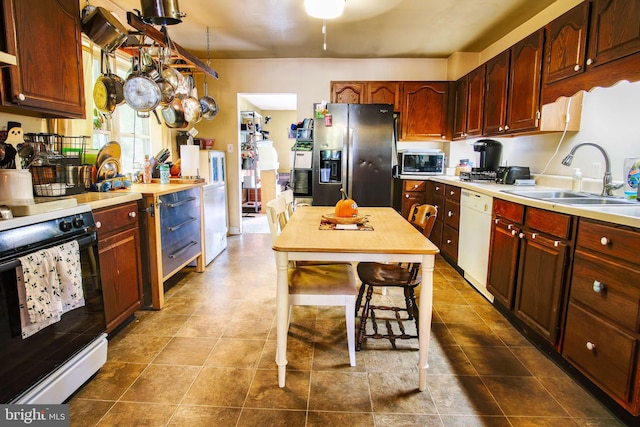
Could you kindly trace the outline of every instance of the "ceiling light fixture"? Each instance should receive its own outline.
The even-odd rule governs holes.
[[[342,15],[345,6],[346,0],[304,0],[305,10],[310,16],[321,19],[333,19]]]

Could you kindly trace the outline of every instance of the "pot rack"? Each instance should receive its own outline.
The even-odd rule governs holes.
[[[192,73],[201,72],[216,79],[219,78],[218,72],[213,69],[207,64],[203,62],[181,46],[173,41],[170,44],[173,59],[182,59],[184,63],[176,63],[171,65],[178,68],[190,68]],[[154,27],[144,22],[142,18],[132,12],[127,12],[127,21],[129,25],[138,31],[143,35],[151,39],[159,46],[166,47],[166,38],[165,34]],[[141,45],[132,45],[127,42],[118,49],[125,51],[132,56],[137,56],[137,52]]]

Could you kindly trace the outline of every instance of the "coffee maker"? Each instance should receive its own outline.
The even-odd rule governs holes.
[[[493,172],[497,171],[501,160],[502,144],[498,141],[487,139],[482,139],[475,142],[473,146],[474,151],[478,153],[477,158],[477,166],[471,170],[478,172]]]

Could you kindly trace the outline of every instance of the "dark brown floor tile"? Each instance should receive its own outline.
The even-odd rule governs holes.
[[[309,411],[307,418],[307,422],[306,427],[316,427],[339,426],[364,427],[374,427],[374,417],[372,413],[361,413],[339,412],[321,412]]]
[[[147,403],[117,402],[97,425],[101,427],[126,426],[162,426],[168,423],[177,406],[178,405],[172,405]]]
[[[489,326],[494,333],[503,341],[506,346],[513,347],[532,347],[532,344],[528,341],[526,337],[520,333],[517,329],[510,324],[504,323],[493,323],[489,325]]]
[[[76,395],[69,403],[69,423],[70,427],[84,427],[96,425],[99,421],[109,410],[115,403],[111,401],[90,400],[82,399]]]
[[[480,377],[476,376],[457,376],[451,375],[431,376],[427,375],[427,383],[433,399],[437,408],[438,413],[450,415],[502,415],[500,408]]]
[[[477,375],[477,372],[465,354],[459,346],[441,346],[437,340],[433,339],[430,342],[428,358],[428,375]]]
[[[481,375],[514,376],[530,376],[531,374],[512,352],[506,347],[481,347],[475,346],[469,347],[463,346],[462,350],[466,355],[480,376]]]
[[[344,340],[336,342],[316,342],[314,346],[313,361],[312,370],[324,370],[358,372],[362,372],[366,371],[363,352],[356,352],[356,366],[350,366],[350,362],[348,348],[348,344],[345,336]]]
[[[430,341],[436,340],[442,347],[451,345],[458,346],[458,344],[455,339],[448,327],[443,323],[440,324],[436,323],[432,323],[431,328],[431,334]]]
[[[480,323],[483,321],[471,305],[440,304],[434,307],[436,311],[442,320],[446,323]]]
[[[155,358],[171,339],[169,336],[148,336],[137,334],[130,334],[115,342],[110,342],[108,348],[108,355],[107,360],[115,362],[149,363]]]
[[[288,409],[305,410],[307,407],[309,392],[310,371],[300,371],[288,370],[286,377],[286,386],[282,388],[278,387],[278,378],[277,371],[269,370],[257,370],[248,393],[244,406],[250,408],[277,409]]]
[[[421,391],[418,390],[418,378],[416,374],[404,372],[398,373],[384,372],[386,373],[369,373],[369,383],[374,412],[395,413],[430,414],[437,414],[436,407],[433,401],[429,390]]]
[[[142,373],[127,391],[121,399],[121,401],[136,402],[143,402],[173,404],[180,403],[183,397],[196,377],[200,369],[199,367],[187,366],[159,365],[149,365],[147,369]]]
[[[141,364],[118,362],[111,362],[107,361],[92,380],[87,383],[83,387],[76,395],[79,399],[95,399],[117,401],[123,394],[139,376],[147,366],[146,364]]]
[[[216,318],[209,316],[198,316],[194,315],[189,318],[175,335],[182,337],[194,337],[215,338],[219,338],[225,329],[226,325],[220,322]]]
[[[614,418],[607,409],[581,387],[568,377],[564,377],[548,378],[539,378],[541,383],[572,417],[579,418],[591,418],[610,419]]]
[[[586,418],[572,418],[580,427],[623,427],[626,425],[637,425],[635,424],[625,424],[616,419]]]
[[[389,343],[381,340],[371,340],[367,342],[368,346],[372,342],[386,346],[384,347],[370,349],[366,348],[358,352],[364,360],[367,372],[371,373],[384,372],[417,372],[418,354],[417,348],[405,349],[391,349]]]
[[[265,340],[247,340],[225,339],[219,339],[217,343],[211,352],[205,364],[207,366],[223,367],[246,368],[256,368],[265,345]]]
[[[444,415],[443,414],[442,419],[444,427],[512,427],[507,418],[503,416],[482,416],[470,415],[466,416]]]
[[[507,416],[528,416],[551,417],[568,417],[567,413],[538,381],[538,380],[532,377],[496,377],[488,376],[482,378],[487,387]],[[514,396],[518,397],[516,400]]]
[[[494,347],[503,345],[502,341],[486,324],[482,323],[475,324],[471,323],[447,323],[448,328],[458,345],[463,346],[471,346]]]
[[[311,370],[314,348],[314,343],[289,337],[287,344],[287,369],[306,371]],[[276,353],[276,340],[267,340],[260,358],[258,367],[261,369],[278,369],[275,361]]]
[[[409,426],[432,427],[439,427],[443,426],[442,422],[439,416],[435,415],[425,415],[403,414],[393,414],[375,413],[374,415],[376,427],[386,427]]]
[[[202,366],[216,343],[217,340],[213,338],[196,338],[174,337],[152,362],[154,364],[185,365]]]
[[[266,340],[275,317],[267,321],[262,318],[239,318],[235,317],[225,326],[223,337],[225,338],[248,339],[259,339]]]
[[[320,411],[370,412],[372,411],[371,402],[371,397],[369,391],[369,382],[366,373],[321,372],[312,372],[309,402],[309,410]]]
[[[483,320],[486,323],[491,326],[494,324],[510,325],[509,321],[496,309],[490,304],[484,305],[475,305],[474,309]]]
[[[433,304],[436,308],[447,305],[468,305],[467,301],[463,298],[459,291],[447,284],[446,286],[440,286],[438,287],[434,286],[433,299]]]
[[[236,427],[254,427],[258,426],[281,427],[300,427],[305,425],[306,415],[305,411],[281,410],[261,409],[243,408],[240,418]]]
[[[169,314],[162,311],[153,316],[148,316],[136,324],[136,327],[129,332],[131,334],[141,334],[147,336],[174,336],[178,330],[182,327],[189,318],[189,315],[175,314]]]
[[[254,371],[247,369],[205,367],[203,367],[181,403],[189,405],[197,405],[241,407],[245,399],[250,386]]]
[[[534,376],[539,377],[567,378],[567,374],[543,353],[533,347],[511,347],[511,350],[515,355],[527,368]]]
[[[162,309],[163,313],[181,315],[193,315],[203,304],[203,299],[201,298],[190,296],[176,296],[171,298],[166,299],[166,304]]]
[[[168,425],[170,427],[222,427],[235,426],[239,418],[241,412],[241,408],[229,408],[202,406],[179,405],[177,408]]]
[[[513,427],[577,427],[578,425],[573,419],[569,418],[553,417],[554,418],[532,417],[509,417],[508,419]]]

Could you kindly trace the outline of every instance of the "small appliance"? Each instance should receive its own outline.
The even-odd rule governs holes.
[[[502,150],[502,144],[498,141],[487,139],[482,139],[475,142],[473,146],[474,151],[478,153],[477,162],[478,167],[473,170],[477,171],[497,171],[500,163]]]
[[[530,171],[530,167],[520,166],[504,166],[497,169],[496,174],[496,182],[498,183],[511,185],[515,183],[519,179],[531,179]]]
[[[424,151],[418,152],[410,151],[398,152],[400,172],[401,175],[444,175],[446,161],[445,154],[439,150],[434,150],[430,151]]]

